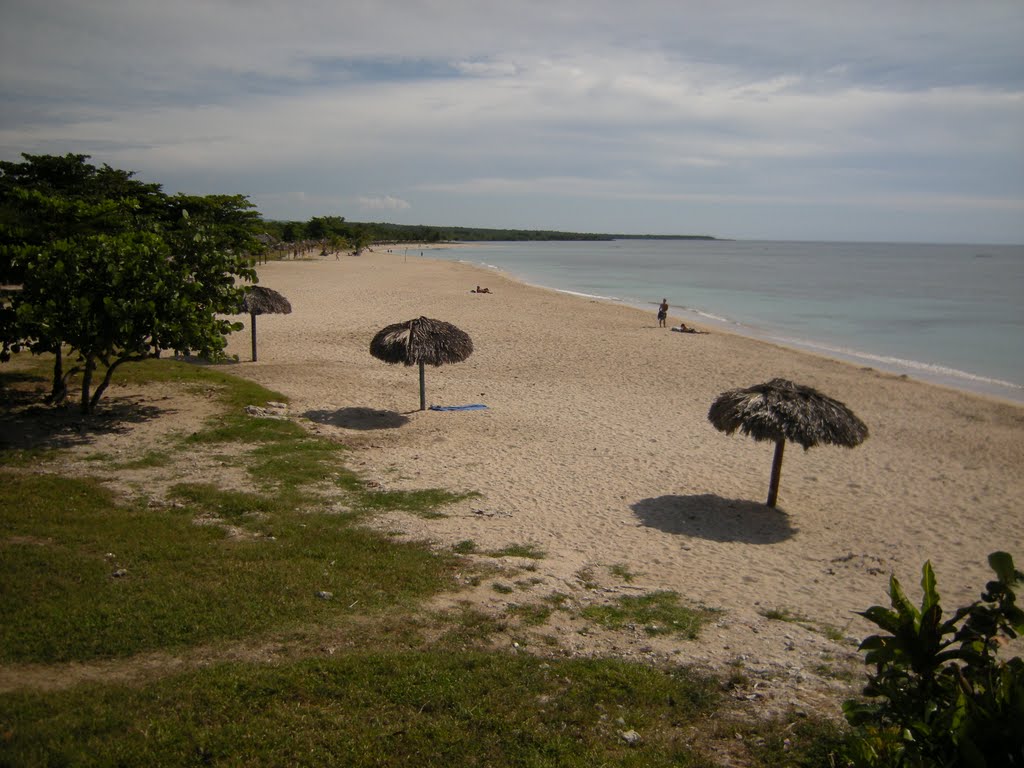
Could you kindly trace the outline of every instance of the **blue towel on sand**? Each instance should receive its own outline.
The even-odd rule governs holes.
[[[429,406],[429,410],[440,411],[455,411],[478,410],[487,409],[489,406],[482,404],[468,404],[470,405],[446,406],[433,405]]]

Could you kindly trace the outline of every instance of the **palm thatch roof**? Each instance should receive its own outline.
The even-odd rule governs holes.
[[[255,285],[247,288],[241,306],[241,311],[251,315],[251,331],[252,361],[257,361],[257,347],[256,316],[262,314],[289,314],[293,311],[290,303],[283,295],[271,289]]]
[[[371,341],[370,351],[373,356],[390,364],[401,363],[405,365],[424,364],[435,366],[463,361],[473,353],[473,343],[468,334],[450,323],[421,316],[412,320],[387,326],[378,332]]]
[[[377,333],[371,341],[370,354],[390,364],[402,363],[407,366],[417,364],[419,368],[420,411],[426,409],[424,366],[428,364],[434,366],[463,361],[473,352],[473,344],[468,334],[450,323],[421,316],[412,320],[387,326]]]
[[[257,285],[248,288],[242,302],[241,308],[242,312],[252,315],[267,314],[289,314],[293,311],[290,303],[283,295],[276,291]]]
[[[821,443],[852,447],[859,445],[868,435],[868,427],[842,403],[809,387],[797,384],[785,379],[777,378],[765,383],[742,389],[733,389],[720,394],[711,405],[708,415],[709,421],[718,429],[730,435],[738,430],[758,441],[773,441],[775,445],[767,505],[774,508],[777,500],[785,442],[791,441],[802,445],[805,450]]]
[[[716,398],[709,410],[708,419],[720,431],[731,434],[738,430],[758,441],[772,441],[787,440],[802,445],[805,450],[819,444],[829,444],[850,447],[860,444],[868,435],[868,427],[844,404],[809,387],[777,377],[765,383],[742,389],[735,389],[724,392]]]

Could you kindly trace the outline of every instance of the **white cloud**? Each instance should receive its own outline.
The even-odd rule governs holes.
[[[409,209],[411,206],[406,200],[388,195],[383,196],[361,196],[356,200],[360,208],[365,211],[400,211]]]

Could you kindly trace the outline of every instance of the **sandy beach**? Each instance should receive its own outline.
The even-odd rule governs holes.
[[[307,420],[311,429],[354,447],[353,467],[388,489],[439,487],[481,494],[448,509],[448,517],[433,520],[397,515],[381,524],[445,548],[469,539],[482,550],[527,543],[546,553],[536,564],[534,595],[591,587],[595,600],[603,593],[674,590],[690,602],[723,610],[716,627],[681,653],[713,664],[753,655],[763,662],[801,670],[812,655],[855,654],[855,648],[789,622],[771,621],[763,614],[779,610],[858,639],[872,628],[854,612],[886,601],[887,578],[894,572],[917,600],[921,564],[932,560],[947,610],[976,597],[989,576],[986,555],[1001,548],[1024,560],[1024,408],[814,356],[714,330],[706,335],[679,334],[658,327],[653,303],[650,312],[524,285],[473,265],[379,248],[360,256],[270,263],[259,268],[260,283],[287,296],[294,313],[263,316],[258,321],[259,362],[251,363],[248,329],[233,336],[228,351],[241,361],[226,368],[287,395],[292,416]],[[811,386],[847,404],[870,428],[870,438],[857,449],[787,447],[777,511],[764,507],[773,446],[716,431],[706,418],[711,401],[725,389],[749,386],[779,376]],[[486,411],[420,412],[417,370],[383,363],[369,355],[370,339],[383,326],[422,315],[451,322],[471,335],[476,350],[467,361],[426,371],[427,403],[440,405],[487,404]],[[494,606],[531,597],[484,592],[477,599]],[[566,630],[566,643],[588,643]],[[490,295],[470,292],[477,284],[490,287]],[[645,640],[635,652],[652,650]]]

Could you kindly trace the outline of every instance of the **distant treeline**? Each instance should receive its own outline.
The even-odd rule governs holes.
[[[716,238],[705,235],[639,235],[567,232],[544,230],[496,229],[449,226],[405,225],[380,222],[352,222],[336,216],[314,217],[307,222],[264,220],[265,231],[277,240],[292,243],[307,240],[341,240],[358,247],[381,242],[424,242],[428,243],[458,241],[606,241],[618,239],[657,239],[712,240]]]

